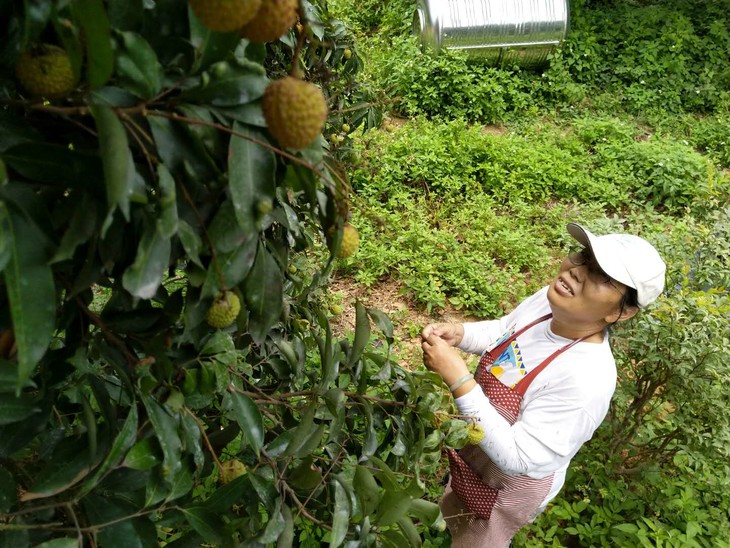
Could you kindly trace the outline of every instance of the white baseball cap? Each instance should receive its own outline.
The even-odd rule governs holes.
[[[663,292],[665,277],[666,265],[655,248],[649,242],[635,235],[623,234],[611,234],[596,236],[583,227],[575,223],[568,223],[567,229],[571,236],[577,240],[583,246],[591,250],[598,264],[607,275],[621,283],[636,290],[638,297],[637,301],[640,307],[645,307],[656,299]]]

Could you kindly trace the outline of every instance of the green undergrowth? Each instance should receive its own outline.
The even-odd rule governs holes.
[[[353,222],[361,234],[359,254],[343,263],[342,270],[367,287],[386,277],[396,278],[429,311],[450,306],[481,316],[491,316],[503,312],[548,281],[559,257],[569,244],[563,235],[566,221],[603,224],[603,228],[621,230],[621,217],[646,212],[672,218],[689,213],[701,219],[726,197],[730,180],[711,160],[680,140],[647,132],[630,121],[613,118],[584,118],[562,125],[545,121],[515,129],[504,128],[498,133],[459,120],[441,123],[417,118],[386,131],[370,131],[354,143],[360,161],[350,177],[356,194]],[[525,285],[514,283],[525,277]]]

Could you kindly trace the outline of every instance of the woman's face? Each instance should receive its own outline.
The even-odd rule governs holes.
[[[579,328],[600,330],[617,320],[621,312],[621,302],[624,294],[627,290],[626,286],[606,275],[600,268],[587,250],[568,255],[561,263],[559,273],[550,285],[547,296],[550,303],[554,320]]]

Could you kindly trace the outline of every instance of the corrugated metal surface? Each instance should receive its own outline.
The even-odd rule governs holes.
[[[471,55],[497,65],[517,64],[523,66],[535,66],[545,63],[548,54],[566,37],[569,23],[569,0],[418,0],[418,8],[414,23],[414,32],[420,36],[424,45],[436,51],[446,49],[463,49]]]

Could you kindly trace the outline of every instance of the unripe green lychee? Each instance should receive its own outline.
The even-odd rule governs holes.
[[[251,20],[255,16],[261,5],[262,0],[189,0],[190,6],[195,15],[207,29],[217,32],[230,32],[238,30]]]
[[[327,105],[322,91],[316,86],[293,76],[288,76],[268,84],[262,99],[262,107],[269,131],[281,146],[298,150],[306,148],[320,135],[327,117]]]
[[[206,321],[212,327],[221,329],[226,327],[233,323],[239,314],[241,307],[239,298],[233,291],[224,291],[218,295],[206,314]]]
[[[352,53],[351,49],[347,48],[343,51],[343,56],[346,60],[351,58],[352,54]]]
[[[273,202],[271,198],[266,197],[261,199],[257,201],[256,205],[256,209],[259,214],[263,216],[269,213],[273,210]]]
[[[338,254],[338,258],[347,258],[353,255],[357,250],[359,246],[359,235],[357,229],[348,223],[344,226],[342,242]]]
[[[343,132],[348,133],[350,132],[350,125],[346,123],[343,123],[341,128]]]
[[[18,80],[23,88],[34,96],[53,98],[57,98],[65,96],[71,92],[75,85],[75,80],[70,59],[66,51],[54,45],[46,44],[40,44],[20,53],[15,68]]]
[[[484,439],[485,435],[483,428],[479,425],[474,423],[470,423],[467,427],[468,444],[477,445]]]
[[[246,24],[241,30],[241,35],[253,42],[260,43],[264,43],[273,41],[277,39],[287,32],[297,22],[299,0],[268,0],[263,2],[260,8],[253,19]]]
[[[245,464],[236,459],[234,459],[221,463],[219,479],[221,484],[226,484],[245,474],[247,471]]]

